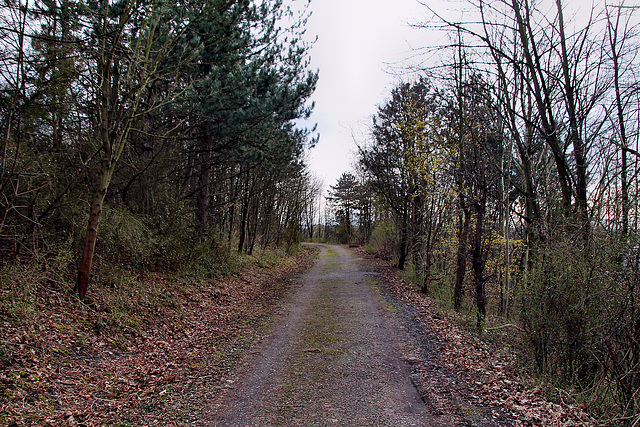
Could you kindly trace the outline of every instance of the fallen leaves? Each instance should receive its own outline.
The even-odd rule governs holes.
[[[97,297],[93,305],[71,304],[64,298],[56,295],[38,308],[32,320],[19,319],[0,313],[0,425],[25,426],[97,426],[119,422],[141,426],[187,425],[196,420],[203,406],[211,403],[226,389],[234,386],[233,372],[238,358],[256,336],[259,319],[277,307],[278,298],[287,287],[285,277],[307,266],[312,255],[308,252],[270,268],[256,266],[221,280],[192,283],[185,279],[162,274],[149,274],[144,280],[161,294],[163,303],[154,305],[143,299],[132,300],[131,314],[122,319],[117,307]],[[547,400],[543,391],[513,369],[514,357],[449,323],[433,300],[411,289],[399,279],[394,268],[360,253],[378,266],[379,272],[398,296],[417,307],[425,327],[437,337],[439,359],[459,387],[465,386],[468,398],[484,406],[497,408],[514,421],[513,426],[582,426],[595,424],[580,406]],[[406,361],[416,367],[425,361],[410,356]],[[322,352],[320,348],[309,348],[308,353]]]
[[[458,386],[465,384],[467,397],[479,404],[500,409],[504,415],[513,420],[513,426],[586,426],[597,424],[578,404],[569,404],[565,402],[552,402],[548,400],[542,390],[534,385],[533,379],[525,377],[514,368],[515,360],[513,355],[504,349],[498,348],[463,330],[446,320],[437,304],[432,298],[420,293],[400,279],[397,270],[391,267],[387,263],[368,254],[362,250],[358,250],[360,255],[376,265],[378,272],[389,285],[389,289],[402,299],[411,303],[418,308],[421,320],[427,329],[436,337],[439,344],[438,353],[443,364],[456,380]]]
[[[142,288],[156,294],[149,298],[117,289],[131,306],[124,314],[96,294],[93,304],[71,303],[60,295],[40,305],[31,319],[14,317],[0,312],[0,425],[25,426],[97,426],[124,421],[132,425],[186,425],[191,417],[198,417],[194,407],[214,398],[216,390],[226,384],[223,378],[243,348],[242,339],[250,340],[257,320],[272,310],[287,285],[286,277],[308,265],[312,255],[309,250],[266,268],[257,264],[225,279],[189,283],[188,279],[162,274],[147,274]]]

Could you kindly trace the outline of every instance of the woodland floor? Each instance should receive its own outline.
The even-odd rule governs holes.
[[[312,249],[287,262],[265,265],[260,262],[226,279],[196,282],[155,274],[143,278],[152,290],[143,299],[114,288],[133,304],[125,313],[107,299],[96,296],[89,303],[70,302],[52,282],[40,300],[19,308],[4,304],[0,310],[0,426],[62,425],[66,426],[319,425],[459,425],[568,426],[593,424],[581,408],[558,399],[551,403],[543,390],[518,376],[510,352],[496,347],[450,324],[434,301],[414,291],[399,279],[396,271],[381,261],[341,246],[317,245],[321,254],[312,266]]]

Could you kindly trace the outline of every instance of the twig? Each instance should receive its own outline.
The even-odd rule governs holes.
[[[6,341],[0,340],[0,342],[1,344],[17,346],[21,346],[36,347],[32,344],[20,343],[14,343]]]
[[[485,329],[486,331],[490,331],[502,329],[509,327],[515,328],[516,329],[522,332],[524,332],[526,331],[522,328],[514,324],[506,324],[499,326]]]

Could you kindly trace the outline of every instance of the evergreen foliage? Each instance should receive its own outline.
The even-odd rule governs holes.
[[[311,130],[297,128],[296,121],[310,116],[312,107],[307,101],[315,88],[318,73],[309,70],[308,57],[309,45],[302,40],[306,15],[295,21],[292,13],[282,1],[255,2],[248,0],[188,0],[170,3],[147,0],[98,0],[85,3],[69,0],[46,0],[31,2],[8,2],[3,15],[0,74],[1,143],[0,188],[0,247],[4,264],[28,259],[37,252],[70,240],[77,252],[85,241],[78,282],[81,296],[87,291],[94,252],[99,263],[125,269],[188,268],[217,270],[234,244],[242,252],[251,253],[255,245],[293,247],[301,238],[303,213],[314,197],[306,190],[312,185],[303,161],[305,153],[315,142]]]

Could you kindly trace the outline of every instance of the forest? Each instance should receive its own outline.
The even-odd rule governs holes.
[[[639,147],[640,87],[637,80],[638,48],[637,5],[605,4],[568,16],[563,2],[501,1],[466,1],[470,19],[456,22],[431,9],[433,20],[417,26],[426,31],[438,29],[448,33],[449,45],[427,48],[420,56],[439,55],[438,65],[419,65],[412,69],[419,77],[396,86],[372,119],[370,134],[359,142],[354,169],[343,174],[328,192],[329,211],[318,232],[344,243],[363,244],[404,271],[404,278],[459,314],[461,321],[481,334],[500,336],[512,345],[524,365],[581,397],[588,407],[596,408],[619,422],[637,425],[640,400],[640,336]]]
[[[304,167],[304,153],[316,143],[311,130],[295,127],[294,121],[308,117],[313,107],[307,103],[317,80],[317,72],[308,71],[308,46],[300,38],[307,15],[293,12],[280,1],[258,3],[247,1],[148,2],[135,0],[83,2],[65,1],[5,2],[0,28],[2,38],[1,89],[0,242],[3,260],[8,263],[55,255],[77,263],[76,289],[83,298],[92,280],[104,281],[111,266],[169,270],[196,268],[215,270],[232,249],[251,254],[255,247],[291,246],[298,242],[300,225],[311,193],[316,191]]]
[[[318,73],[308,67],[310,44],[301,39],[309,12],[303,7],[293,10],[281,1],[203,0],[168,2],[153,0],[2,0],[0,18],[0,425],[104,425],[137,416],[134,426],[153,418],[166,422],[180,405],[173,401],[159,416],[132,414],[130,408],[140,408],[140,395],[160,402],[186,355],[192,359],[186,366],[199,366],[193,342],[181,345],[185,330],[217,346],[267,307],[266,298],[281,283],[261,271],[267,268],[288,272],[297,252],[302,221],[318,189],[306,168],[304,157],[317,140],[314,130],[296,124],[310,115]],[[199,301],[215,301],[216,309],[202,313]]]
[[[416,25],[426,31],[446,31],[449,45],[427,47],[419,56],[440,59],[413,66],[409,81],[396,85],[372,119],[368,137],[358,143],[355,166],[330,187],[322,216],[322,185],[308,170],[305,156],[317,142],[316,130],[299,126],[314,110],[310,100],[320,75],[309,67],[310,45],[303,36],[310,8],[293,9],[280,0],[181,0],[171,3],[154,0],[3,0],[0,29],[0,315],[16,320],[41,294],[64,288],[70,304],[92,304],[98,293],[110,293],[141,272],[179,272],[190,277],[218,277],[232,270],[236,258],[270,250],[293,255],[306,238],[363,246],[402,270],[404,279],[453,310],[475,333],[510,343],[524,370],[534,371],[575,395],[602,418],[635,427],[640,421],[640,87],[637,78],[639,36],[636,5],[599,3],[590,12],[570,13],[561,0],[467,0],[468,20],[453,20],[424,5],[433,20]]]

